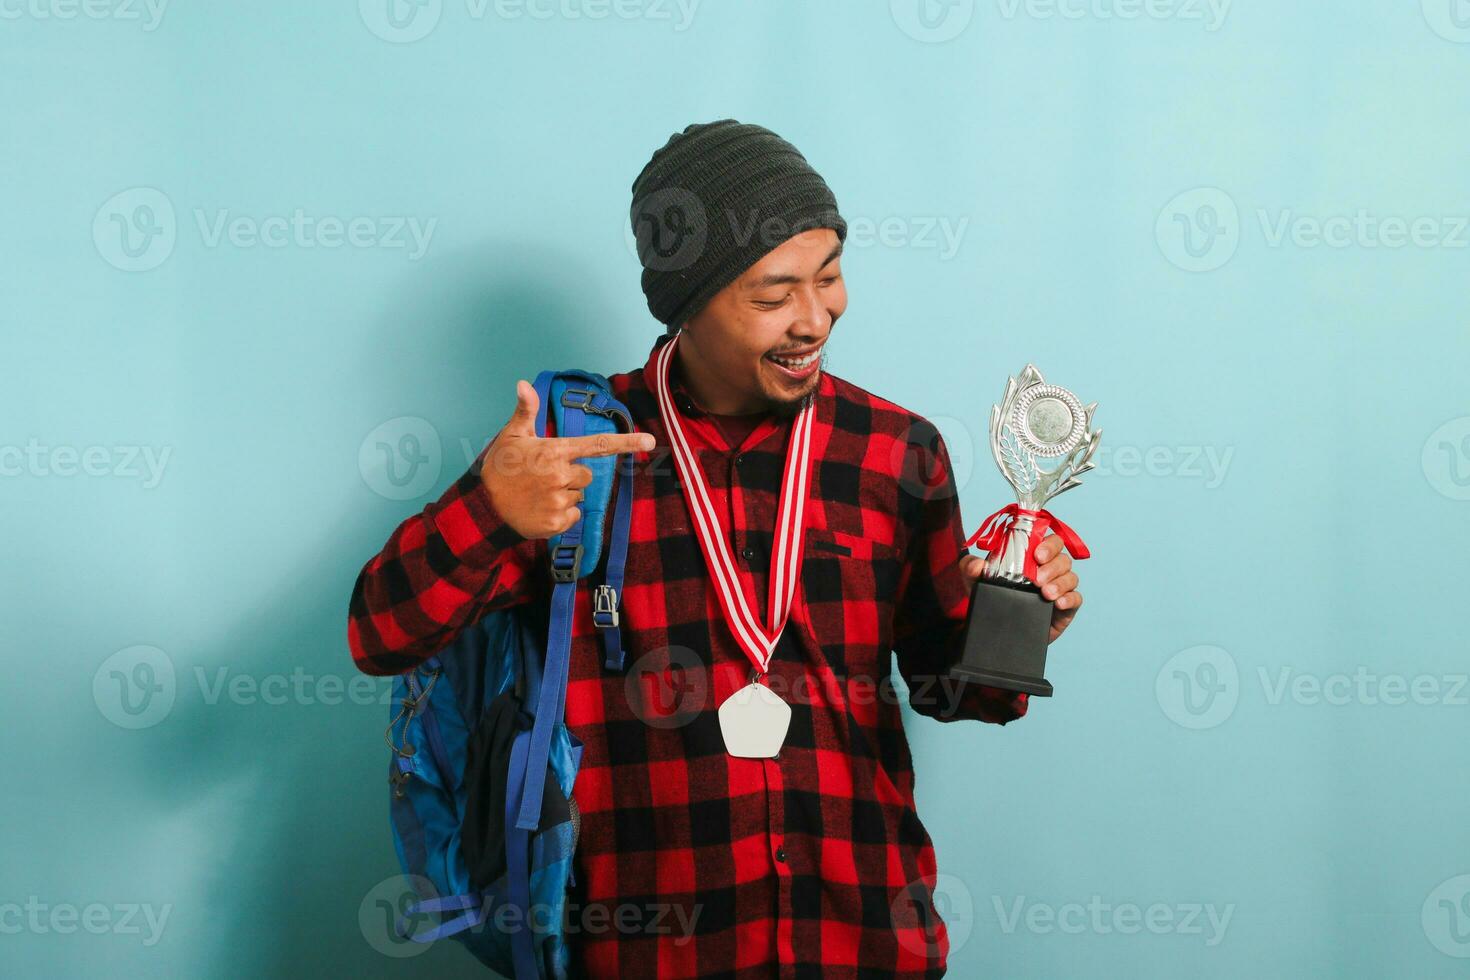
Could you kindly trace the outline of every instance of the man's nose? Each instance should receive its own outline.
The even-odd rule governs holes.
[[[803,343],[817,342],[825,339],[833,325],[833,315],[816,289],[801,290],[798,296],[797,316],[791,327],[792,335],[800,338]]]

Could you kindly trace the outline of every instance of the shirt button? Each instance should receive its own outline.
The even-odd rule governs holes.
[[[783,847],[778,847],[775,853],[776,860],[784,863],[786,860],[786,855]]]
[[[733,461],[736,466],[740,465],[745,461],[745,456],[742,452],[742,454],[738,454],[734,457]]]
[[[755,551],[752,547],[747,547],[741,550],[741,557],[746,560],[753,560],[755,557]]]

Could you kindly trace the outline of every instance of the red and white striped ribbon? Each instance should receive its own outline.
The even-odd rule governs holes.
[[[704,473],[689,443],[673,401],[668,375],[678,335],[661,349],[656,363],[658,403],[662,420],[669,435],[687,506],[725,617],[736,640],[759,672],[765,673],[790,612],[802,549],[811,466],[810,448],[813,404],[809,398],[793,422],[784,468],[775,533],[776,548],[768,581],[768,623],[764,629],[754,614],[739,577],[723,527],[711,500]]]

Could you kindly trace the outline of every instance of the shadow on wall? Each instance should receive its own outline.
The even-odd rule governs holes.
[[[234,703],[226,690],[213,706],[201,697],[179,698],[167,722],[171,737],[131,765],[151,780],[161,810],[186,810],[226,784],[256,787],[216,835],[217,863],[199,876],[206,901],[198,919],[218,930],[213,976],[395,976],[483,977],[488,974],[451,940],[426,949],[403,947],[387,938],[387,904],[402,893],[388,822],[387,761],[388,679],[375,679],[371,694],[357,681],[358,696],[330,706],[312,693],[300,698],[288,683],[285,704]],[[597,330],[597,297],[569,298],[568,283],[584,282],[561,254],[528,254],[521,245],[504,241],[457,253],[426,267],[377,322],[363,325],[361,346],[344,374],[364,404],[362,432],[413,404],[445,404],[445,417],[431,420],[448,432],[475,434],[475,452],[505,423],[514,405],[514,381],[550,367],[582,367],[608,374],[641,365],[644,352],[619,356]],[[360,503],[337,515],[321,515],[324,531],[309,560],[289,559],[274,590],[202,649],[197,664],[212,685],[222,676],[336,676],[352,691],[357,676],[346,643],[347,608],[356,575],[399,523],[437,497],[465,468],[463,453],[447,438],[441,475],[433,488],[411,501],[385,501],[353,471],[358,446],[322,445],[319,451],[340,460]],[[179,664],[179,683],[194,685],[196,664]],[[313,488],[302,488],[303,500],[280,505],[312,507]],[[649,344],[661,328],[650,320]],[[421,385],[435,394],[406,394]]]

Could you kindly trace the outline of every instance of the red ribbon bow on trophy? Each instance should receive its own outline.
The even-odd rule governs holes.
[[[1021,507],[1019,503],[1011,503],[989,516],[978,531],[965,542],[965,547],[976,546],[986,551],[988,556],[993,557],[1004,548],[1008,535],[1018,516],[1030,517],[1033,522],[1027,543],[1024,571],[1027,578],[1034,581],[1038,568],[1035,558],[1035,549],[1049,528],[1053,527],[1070,554],[1077,560],[1090,558],[1090,551],[1077,533],[1048,510],[1029,510]]]

